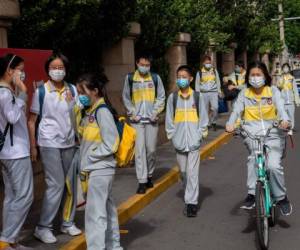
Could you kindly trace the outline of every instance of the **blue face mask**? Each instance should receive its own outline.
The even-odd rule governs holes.
[[[180,78],[179,77],[176,81],[177,86],[181,89],[184,89],[188,87],[190,83],[188,79]]]
[[[79,100],[81,104],[85,107],[89,107],[91,105],[91,101],[89,97],[85,95],[79,95]]]
[[[142,74],[144,75],[150,72],[150,67],[140,66],[138,66],[138,71]]]

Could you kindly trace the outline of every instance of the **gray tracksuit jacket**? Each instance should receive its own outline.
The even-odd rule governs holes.
[[[128,116],[131,117],[139,116],[144,119],[148,119],[155,118],[164,110],[165,102],[165,92],[163,84],[161,78],[158,76],[157,90],[155,90],[155,85],[150,73],[145,77],[141,77],[138,71],[135,71],[133,78],[132,89],[132,93],[131,93],[129,81],[129,76],[127,75],[125,79],[124,87],[122,96],[123,98],[123,102],[127,111]],[[158,94],[155,96],[155,92]]]
[[[119,136],[115,122],[113,117],[110,111],[106,108],[102,108],[98,109],[97,115],[97,119],[96,121],[95,113],[96,109],[99,105],[104,103],[104,99],[102,97],[98,102],[86,111],[86,115],[82,118],[80,126],[81,127],[80,132],[82,133],[81,137],[80,154],[82,171],[103,170],[103,175],[114,174],[116,165],[116,161],[114,157],[119,145]]]
[[[241,116],[244,121],[244,127],[251,133],[255,135],[264,135],[268,129],[268,128],[272,126],[274,121],[280,120],[289,121],[289,119],[284,107],[284,103],[279,91],[276,87],[265,86],[261,96],[261,101],[257,98],[252,88],[246,88],[241,91],[234,105],[233,110],[227,123],[227,124],[234,125],[237,119]],[[270,136],[281,132],[277,128],[271,130]]]
[[[221,85],[219,76],[218,71],[214,68],[210,68],[212,69],[208,70],[203,67],[201,70],[201,74],[198,72],[196,76],[195,85],[195,89],[196,91],[205,93],[206,92],[216,92],[221,93]]]
[[[178,96],[176,108],[174,112],[173,103],[173,93],[168,97],[167,106],[165,125],[168,139],[171,139],[174,146],[177,151],[182,152],[188,152],[192,151],[199,150],[203,134],[207,130],[208,120],[208,115],[204,103],[203,98],[200,93],[199,104],[199,118],[197,113],[196,104],[193,95],[193,91],[191,88],[189,91],[189,95],[186,99],[182,97],[181,91],[178,92]]]
[[[285,104],[294,104],[295,102],[300,103],[298,90],[297,87],[295,80],[295,78],[290,74],[283,74],[280,79],[278,85],[279,89],[281,90],[281,94]]]

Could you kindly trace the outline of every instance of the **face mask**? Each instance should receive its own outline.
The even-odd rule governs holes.
[[[184,89],[188,87],[189,85],[190,84],[188,79],[180,78],[176,80],[176,82],[177,86],[181,89]]]
[[[138,66],[138,71],[142,74],[144,75],[150,72],[150,67],[140,66]]]
[[[264,77],[258,76],[253,76],[255,77],[250,77],[249,79],[249,83],[252,87],[257,88],[259,88],[265,85],[265,81]]]
[[[24,71],[21,71],[20,75],[20,79],[23,83],[25,81],[26,77],[26,75]]]
[[[240,73],[241,71],[240,67],[235,67],[235,71],[236,73]]]
[[[64,79],[65,75],[66,75],[65,70],[60,70],[56,69],[54,70],[50,70],[49,72],[49,76],[50,76],[52,80],[57,81],[62,81]]]
[[[204,64],[204,67],[207,69],[211,69],[212,68],[212,64],[206,63],[208,64]]]
[[[86,95],[79,95],[79,100],[81,104],[85,107],[89,107],[91,105],[91,101],[89,97]]]
[[[283,70],[284,73],[289,73],[289,68],[288,67],[284,67]]]

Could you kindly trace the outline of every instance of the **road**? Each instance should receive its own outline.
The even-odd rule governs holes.
[[[200,208],[197,218],[186,218],[183,214],[184,205],[182,200],[183,194],[180,183],[175,185],[162,195],[122,228],[128,230],[127,234],[122,235],[122,244],[125,249],[136,250],[140,249],[147,250],[194,250],[198,249],[215,250],[258,250],[254,213],[244,211],[239,208],[247,193],[246,184],[246,164],[247,152],[240,138],[234,138],[228,144],[223,146],[210,160],[201,162],[200,173]],[[299,195],[300,185],[299,179],[300,175],[300,157],[299,153],[300,139],[300,113],[298,109],[296,119],[298,125],[294,136],[295,148],[288,146],[287,157],[282,161],[285,167],[286,181],[289,198],[293,204],[294,211],[292,215],[288,217],[280,216],[275,227],[270,232],[270,250],[300,250],[300,199]]]

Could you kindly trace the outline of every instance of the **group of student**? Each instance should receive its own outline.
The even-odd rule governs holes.
[[[18,56],[9,54],[0,59],[0,159],[5,190],[5,196],[3,204],[3,227],[0,239],[0,249],[10,250],[15,249],[21,250],[32,249],[18,244],[18,237],[33,201],[33,178],[31,161],[36,161],[39,152],[44,171],[46,187],[39,221],[33,236],[45,243],[55,243],[57,240],[53,233],[53,221],[62,206],[61,232],[73,236],[81,234],[74,221],[76,206],[77,172],[87,179],[86,207],[85,212],[85,232],[88,250],[112,249],[117,250],[121,249],[117,210],[112,199],[112,185],[117,164],[115,156],[121,139],[115,121],[116,113],[109,100],[106,91],[107,78],[103,72],[82,74],[78,79],[75,86],[64,81],[70,67],[67,58],[61,54],[53,54],[46,62],[45,69],[49,79],[37,88],[33,96],[28,123],[26,115],[27,89],[24,83],[25,77],[24,60]],[[155,169],[156,147],[159,127],[158,120],[166,105],[165,127],[168,139],[172,141],[181,173],[184,189],[184,210],[187,217],[196,217],[198,209],[199,187],[200,148],[202,140],[207,136],[209,127],[216,129],[218,110],[218,100],[223,94],[220,78],[209,56],[205,56],[202,66],[196,75],[195,90],[192,89],[193,75],[192,69],[185,64],[177,69],[176,84],[179,90],[170,94],[166,102],[164,86],[160,77],[151,71],[151,58],[143,53],[136,60],[137,71],[126,75],[122,97],[131,126],[136,130],[135,165],[138,184],[137,194],[145,194],[153,185],[152,177]],[[227,93],[237,90],[233,102],[233,111],[225,127],[228,132],[234,132],[237,120],[242,119],[245,127],[254,133],[264,133],[272,122],[279,119],[281,128],[286,129],[294,126],[294,103],[299,104],[299,97],[293,78],[284,65],[284,74],[278,88],[271,85],[271,78],[264,63],[257,62],[250,65],[246,71],[242,65],[237,63],[235,70],[228,78]],[[284,215],[291,214],[291,205],[287,198],[281,161],[284,149],[284,133],[275,127],[267,141],[269,153],[268,162],[272,191]],[[254,192],[256,177],[254,163],[255,149],[249,137],[244,139],[249,151],[248,164],[248,194],[243,208],[252,209],[255,199]]]

